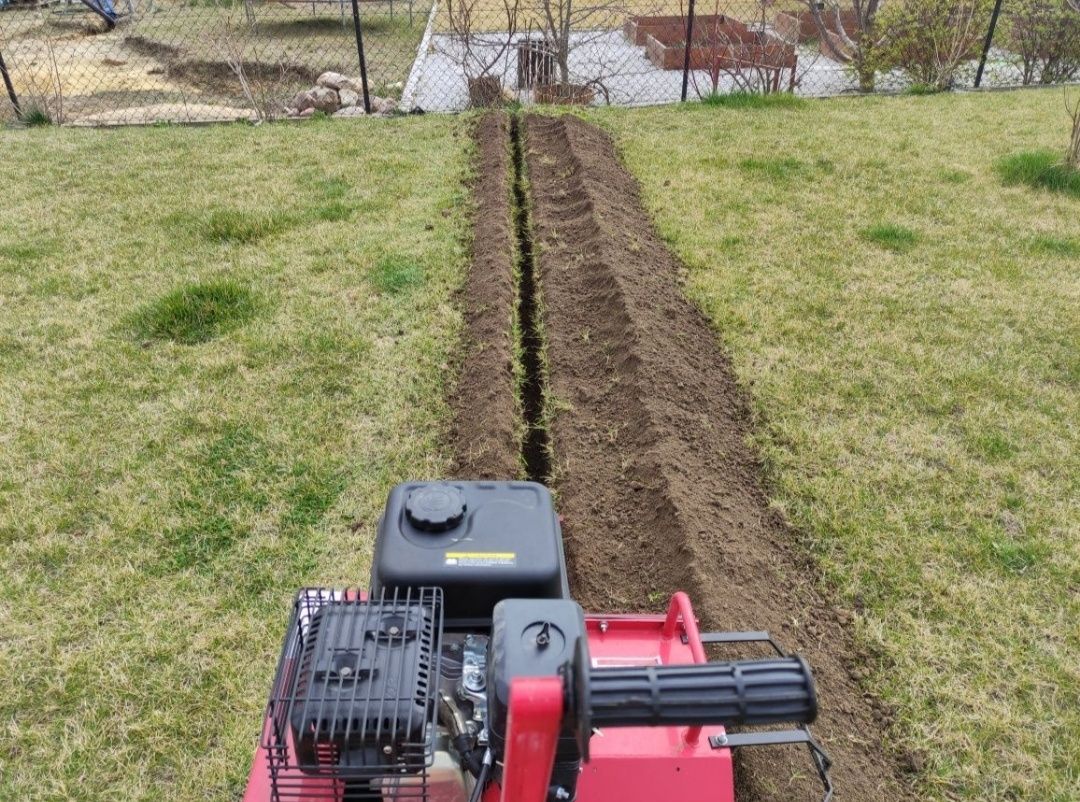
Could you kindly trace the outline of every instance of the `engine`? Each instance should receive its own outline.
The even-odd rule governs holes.
[[[732,799],[731,747],[756,744],[752,736],[726,735],[724,725],[810,721],[817,711],[810,670],[797,656],[723,663],[706,663],[702,643],[755,639],[721,633],[700,636],[686,596],[678,593],[666,617],[586,616],[569,593],[560,527],[548,489],[529,482],[413,482],[393,488],[379,524],[368,592],[306,589],[298,593],[279,662],[245,802],[391,800],[553,802],[671,798],[687,801]],[[545,714],[514,713],[515,698],[535,679],[548,700]],[[775,730],[762,742],[809,742],[827,789],[827,760],[804,728],[784,741]],[[702,725],[717,725],[707,740],[699,737]],[[622,784],[626,790],[614,795],[596,790]],[[531,753],[539,743],[547,750],[542,758]]]

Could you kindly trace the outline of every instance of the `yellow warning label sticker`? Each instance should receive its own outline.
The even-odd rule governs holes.
[[[445,565],[450,566],[473,567],[507,567],[516,565],[516,552],[487,552],[465,551],[447,551],[445,555]]]

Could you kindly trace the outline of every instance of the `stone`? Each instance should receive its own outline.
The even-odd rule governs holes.
[[[362,96],[363,92],[363,85],[360,79],[346,77],[339,88],[340,89],[348,89]]]
[[[295,109],[298,113],[314,107],[315,100],[312,90],[306,90],[296,94],[289,104],[290,108]]]
[[[342,107],[351,107],[361,105],[361,95],[353,90],[344,87],[338,90],[338,94],[340,99],[340,103]]]
[[[348,76],[332,71],[328,71],[321,74],[316,81],[317,86],[330,89],[337,90],[341,89],[351,80]]]
[[[370,96],[372,113],[388,114],[394,111],[397,107],[397,102],[389,98],[383,98],[376,96]]]
[[[362,106],[348,106],[342,108],[331,116],[335,118],[354,118],[366,116],[366,114]]]
[[[307,118],[313,116],[316,110],[314,107],[309,107],[304,109],[299,112],[298,116],[302,118]]]
[[[324,87],[314,87],[310,92],[312,99],[312,106],[316,109],[324,112],[331,115],[341,107],[340,99],[337,92],[332,89]]]

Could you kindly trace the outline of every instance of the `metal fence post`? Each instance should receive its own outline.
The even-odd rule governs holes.
[[[689,73],[691,60],[691,51],[695,10],[695,0],[689,0],[686,33],[686,37],[683,72],[681,94],[681,102],[687,101]]]
[[[0,71],[9,97],[15,112],[17,116],[21,117],[22,113],[20,105],[8,70],[3,58],[2,52],[0,52]]]
[[[366,62],[360,18],[358,0],[352,0],[352,9],[354,28],[361,74],[364,107],[365,113],[371,114],[371,107],[368,83]]]
[[[980,88],[987,58],[989,50],[992,45],[996,27],[1001,9],[1003,0],[996,0],[992,14],[988,30],[974,82],[974,88]]]

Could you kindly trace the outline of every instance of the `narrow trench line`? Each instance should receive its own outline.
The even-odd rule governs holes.
[[[539,294],[531,231],[521,117],[515,113],[510,119],[510,134],[513,175],[511,200],[517,250],[518,278],[518,320],[521,340],[519,344],[522,374],[521,400],[524,429],[522,455],[527,480],[546,483],[551,474],[549,437],[544,414],[546,391],[543,361],[543,340],[540,328]]]

